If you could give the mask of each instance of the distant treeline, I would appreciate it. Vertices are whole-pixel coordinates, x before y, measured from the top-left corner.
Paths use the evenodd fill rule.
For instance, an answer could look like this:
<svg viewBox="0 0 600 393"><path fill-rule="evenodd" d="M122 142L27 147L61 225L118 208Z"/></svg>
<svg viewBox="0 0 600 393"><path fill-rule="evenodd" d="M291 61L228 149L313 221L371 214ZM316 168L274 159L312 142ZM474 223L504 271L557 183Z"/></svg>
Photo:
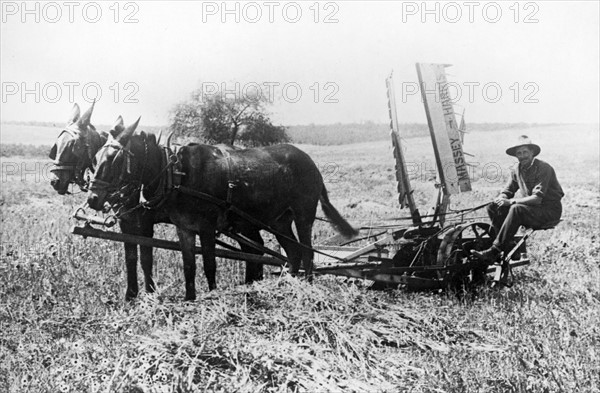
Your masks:
<svg viewBox="0 0 600 393"><path fill-rule="evenodd" d="M64 124L60 122L51 122L45 121L47 122L37 121L21 121L3 120L2 123L5 124L27 125L31 126L48 127L60 127L64 126Z"/></svg>
<svg viewBox="0 0 600 393"><path fill-rule="evenodd" d="M385 140L389 139L389 125L384 123L365 122L361 123L318 125L317 124L288 126L287 131L293 143L320 145L338 145ZM40 146L24 144L1 144L1 157L15 156L38 157L47 157L51 146ZM521 129L554 125L556 124L527 123L468 123L467 132L483 132L500 130ZM401 135L406 138L429 136L428 125L420 123L406 123L400 125ZM5 122L11 124L15 124L48 127L56 127L55 123L49 122L32 122ZM168 126L148 126L141 129L156 133L161 129L167 133ZM107 130L111 127L97 126L98 130Z"/></svg>
<svg viewBox="0 0 600 393"><path fill-rule="evenodd" d="M42 145L20 144L0 144L0 157L11 157L18 156L40 158L47 158L51 148L51 146Z"/></svg>
<svg viewBox="0 0 600 393"><path fill-rule="evenodd" d="M64 122L55 122L33 121L13 121L8 120L1 122L5 124L10 124L31 126L46 127L61 128L65 126ZM146 126L142 125L138 128L141 130L156 133L162 129L164 134L168 131L168 126ZM102 124L98 125L92 122L95 128L99 131L109 131L112 127L112 125L104 125ZM129 125L127 122L125 125Z"/></svg>
<svg viewBox="0 0 600 393"><path fill-rule="evenodd" d="M390 131L389 124L369 122L360 123L321 125L304 125L288 126L287 132L294 143L321 145L335 145L357 143L382 140L388 140ZM521 129L544 126L555 125L553 124L527 123L469 123L467 126L467 132L484 132L500 130ZM421 123L405 123L399 125L401 135L406 138L429 136L429 131L427 124Z"/></svg>

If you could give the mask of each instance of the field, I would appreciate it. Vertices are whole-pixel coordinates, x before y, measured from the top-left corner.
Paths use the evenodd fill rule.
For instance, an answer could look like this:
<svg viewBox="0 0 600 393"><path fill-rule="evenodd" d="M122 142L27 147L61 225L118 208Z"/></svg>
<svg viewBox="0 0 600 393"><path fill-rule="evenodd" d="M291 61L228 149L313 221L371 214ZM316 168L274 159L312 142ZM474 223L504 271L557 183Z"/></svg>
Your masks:
<svg viewBox="0 0 600 393"><path fill-rule="evenodd" d="M513 162L503 151L524 132L543 148L540 158L552 164L567 196L563 200L563 220L555 230L534 233L527 247L533 264L516 270L516 285L500 290L482 289L475 298L460 298L451 293L409 293L399 290L373 291L360 281L321 276L311 284L272 270L266 281L249 286L243 285L243 263L218 260L217 291L208 292L201 267L197 275L198 301L185 303L181 255L165 250L155 250L155 277L160 290L129 304L124 302L125 274L122 245L70 235L71 213L86 199L83 193L60 197L49 187L48 159L2 157L0 299L0 392L473 392L592 392L600 390L600 159L598 126L570 125L469 133L464 149L471 154L473 191L452 198L452 210L479 205L493 198L503 186ZM408 212L398 209L390 141L376 141L338 146L300 145L321 168L332 202L355 227L390 222L390 218L405 217ZM434 203L432 148L428 138L406 139L407 155L416 200L424 214ZM334 234L332 228L319 221L314 228L315 244ZM156 237L175 239L173 228L157 225ZM485 219L480 210L469 217Z"/></svg>

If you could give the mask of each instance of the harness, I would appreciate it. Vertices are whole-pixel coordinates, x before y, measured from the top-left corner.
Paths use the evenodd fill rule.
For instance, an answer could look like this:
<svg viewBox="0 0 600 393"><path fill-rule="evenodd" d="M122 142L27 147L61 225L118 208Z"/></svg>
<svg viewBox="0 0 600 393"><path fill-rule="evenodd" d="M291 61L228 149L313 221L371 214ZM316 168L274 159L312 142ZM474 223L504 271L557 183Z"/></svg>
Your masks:
<svg viewBox="0 0 600 393"><path fill-rule="evenodd" d="M341 261L345 261L345 259L316 250L299 242L295 239L278 231L247 213L232 204L233 190L235 186L232 170L232 159L228 151L222 147L218 147L226 158L228 170L228 188L227 197L225 201L212 195L181 185L181 178L186 174L181 171L181 150L176 148L174 152L167 146L163 146L161 157L164 167L153 180L149 182L148 186L159 180L157 194L147 201L143 196L142 176L138 181L140 193L140 203L134 207L123 212L119 211L115 216L119 218L141 207L148 209L156 209L163 205L176 191L213 204L223 210L222 225L221 232L227 233L230 237L247 242L242 236L238 236L231 232L228 223L228 215L234 214L251 224L289 241L304 249ZM91 182L90 190L101 189L116 189L126 174L126 168L130 166L130 157L135 156L129 149L129 145L123 146L116 141L112 140L102 147L104 148L111 146L119 149L118 154L124 153L126 162L122 167L120 177L111 183L95 179ZM145 147L144 169L147 162L148 151L146 139L144 138ZM268 248L260 247L263 252L272 253ZM253 243L252 247L259 247Z"/></svg>
<svg viewBox="0 0 600 393"><path fill-rule="evenodd" d="M227 204L231 204L233 195L233 189L237 186L232 172L233 161L230 154L228 150L222 146L214 146L218 148L225 158L227 165L227 193L226 200Z"/></svg>
<svg viewBox="0 0 600 393"><path fill-rule="evenodd" d="M168 146L161 146L161 156L162 170L148 185L152 184L158 179L159 183L154 196L148 200L144 197L144 189L141 185L140 192L140 204L147 209L156 209L161 207L171 196L173 192L181 186L182 177L186 174L181 171L181 161L179 157L181 146L175 146L173 150Z"/></svg>
<svg viewBox="0 0 600 393"><path fill-rule="evenodd" d="M131 199L139 190L139 199L137 204L133 207L124 211L119 211L116 216L121 217L139 208L152 209L158 209L171 197L172 193L180 187L182 178L186 174L181 171L180 147L176 147L172 150L169 146L159 146L161 153L161 171L144 187L143 181L148 159L148 142L144 136L144 157L139 178L128 182L123 187L119 186L126 181L128 176L132 174L131 163L131 159L136 156L130 149L130 143L124 146L114 139L109 140L100 150L112 147L118 150L112 161L116 160L119 154L123 154L125 162L121 167L121 171L119 176L113 176L113 182L106 182L95 177L90 184L90 190L95 190L118 191L123 194L129 194L129 196L122 205L127 206ZM154 195L148 200L143 193L151 186L158 182ZM132 189L128 190L129 187L133 187Z"/></svg>

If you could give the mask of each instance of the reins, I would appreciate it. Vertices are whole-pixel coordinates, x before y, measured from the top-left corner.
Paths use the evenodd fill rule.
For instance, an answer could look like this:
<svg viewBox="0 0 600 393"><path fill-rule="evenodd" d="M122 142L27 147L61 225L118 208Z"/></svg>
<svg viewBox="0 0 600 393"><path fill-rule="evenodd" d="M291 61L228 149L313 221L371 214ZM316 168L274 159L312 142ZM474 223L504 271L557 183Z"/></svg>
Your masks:
<svg viewBox="0 0 600 393"><path fill-rule="evenodd" d="M280 237L289 241L300 247L313 252L342 262L346 261L345 259L319 251L311 247L307 246L293 238L286 235L278 231L236 207L236 206L213 196L184 186L181 186L176 189L185 194L207 201L216 205L239 216L251 224L269 232L276 236Z"/></svg>

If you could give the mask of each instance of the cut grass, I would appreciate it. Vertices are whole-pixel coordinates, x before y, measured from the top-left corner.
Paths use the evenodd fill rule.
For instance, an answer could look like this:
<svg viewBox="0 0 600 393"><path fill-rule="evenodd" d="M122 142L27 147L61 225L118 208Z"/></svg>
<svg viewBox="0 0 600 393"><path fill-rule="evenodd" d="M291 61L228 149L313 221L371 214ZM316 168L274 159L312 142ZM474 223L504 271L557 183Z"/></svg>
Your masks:
<svg viewBox="0 0 600 393"><path fill-rule="evenodd" d="M534 140L542 145L543 158L554 165L565 192L563 222L553 231L536 232L527 246L533 264L516 270L516 286L498 291L484 289L473 299L460 300L452 294L368 291L362 282L321 276L312 284L273 272L268 279L250 286L243 286L243 263L218 260L218 291L207 292L203 274L197 276L199 299L193 303L183 302L183 275L180 254L163 250L155 250L155 275L159 290L155 295L142 294L136 302L124 304L125 277L122 245L95 239L82 239L69 234L69 215L85 198L81 195L58 197L45 180L37 183L32 175L22 181L20 172L2 179L2 227L0 276L0 391L15 392L309 392L461 392L598 391L600 387L600 310L598 134L578 129L566 130L579 138L559 138L565 130L554 128ZM303 146L318 163L335 163L337 167L325 178L333 204L354 224L387 222L390 217L407 215L397 208L390 151L384 142L336 147ZM452 209L478 205L495 196L503 182L488 182L480 177L473 185L474 191L454 198ZM511 163L497 147L497 140L507 140L511 137L489 132L480 140L475 134L469 151L497 162L504 168ZM433 199L432 185L414 174L415 198L428 207ZM428 157L430 148L426 139L410 139L408 152L414 157ZM335 233L326 223L315 223L314 240L321 241ZM158 225L155 232L159 238L176 239L172 227ZM581 149L581 138L588 140L587 149ZM565 151L578 153L565 159Z"/></svg>

